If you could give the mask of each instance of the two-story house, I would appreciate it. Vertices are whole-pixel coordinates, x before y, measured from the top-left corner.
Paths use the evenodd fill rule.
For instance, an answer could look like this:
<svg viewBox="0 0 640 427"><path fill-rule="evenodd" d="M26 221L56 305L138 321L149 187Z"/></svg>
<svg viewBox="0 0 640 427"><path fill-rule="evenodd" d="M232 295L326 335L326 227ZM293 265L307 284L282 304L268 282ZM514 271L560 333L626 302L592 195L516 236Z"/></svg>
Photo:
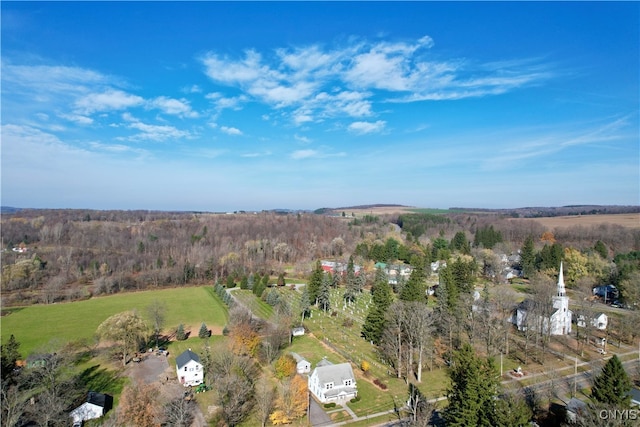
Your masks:
<svg viewBox="0 0 640 427"><path fill-rule="evenodd" d="M179 355L176 359L176 370L178 379L182 385L186 387L191 386L195 386L203 383L204 373L202 364L198 355L194 353L189 349Z"/></svg>
<svg viewBox="0 0 640 427"><path fill-rule="evenodd" d="M355 376L350 363L343 363L334 365L326 363L323 359L323 363L319 363L308 378L308 387L311 392L321 403L338 402L352 399L357 396L357 388Z"/></svg>

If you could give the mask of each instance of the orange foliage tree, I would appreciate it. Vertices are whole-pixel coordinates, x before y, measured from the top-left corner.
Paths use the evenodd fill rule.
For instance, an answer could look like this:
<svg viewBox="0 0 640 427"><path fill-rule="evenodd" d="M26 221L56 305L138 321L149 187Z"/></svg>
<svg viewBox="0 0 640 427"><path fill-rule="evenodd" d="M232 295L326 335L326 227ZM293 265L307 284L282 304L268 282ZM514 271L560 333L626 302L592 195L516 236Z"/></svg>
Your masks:
<svg viewBox="0 0 640 427"><path fill-rule="evenodd" d="M556 241L555 237L553 233L549 231L545 231L542 235L541 237L541 241L549 242L551 244L555 243Z"/></svg>
<svg viewBox="0 0 640 427"><path fill-rule="evenodd" d="M295 419L300 418L306 414L308 402L308 393L307 382L301 375L295 375L292 379L283 383L280 389L279 395L276 401L276 410L270 416L271 422L275 425L291 423Z"/></svg>
<svg viewBox="0 0 640 427"><path fill-rule="evenodd" d="M254 331L250 324L242 323L234 326L229 335L231 339L231 347L234 353L238 355L247 355L252 357L256 357L260 344L260 338L256 331Z"/></svg>
<svg viewBox="0 0 640 427"><path fill-rule="evenodd" d="M297 365L295 359L289 354L285 354L278 358L275 364L275 370L277 378L281 379L290 377L295 374Z"/></svg>
<svg viewBox="0 0 640 427"><path fill-rule="evenodd" d="M159 427L158 416L157 397L160 391L153 384L147 385L136 382L126 387L123 391L120 398L118 417L118 425L136 427Z"/></svg>

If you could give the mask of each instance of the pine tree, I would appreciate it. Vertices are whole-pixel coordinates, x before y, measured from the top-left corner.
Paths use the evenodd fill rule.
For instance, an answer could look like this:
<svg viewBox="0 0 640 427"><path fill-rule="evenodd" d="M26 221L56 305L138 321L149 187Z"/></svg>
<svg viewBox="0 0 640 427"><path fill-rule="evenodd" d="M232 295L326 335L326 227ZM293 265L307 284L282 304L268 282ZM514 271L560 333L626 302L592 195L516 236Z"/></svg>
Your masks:
<svg viewBox="0 0 640 427"><path fill-rule="evenodd" d="M201 338L208 338L210 335L210 333L205 323L203 322L201 325L198 336Z"/></svg>
<svg viewBox="0 0 640 427"><path fill-rule="evenodd" d="M448 407L443 414L448 426L494 426L496 421L495 406L495 398L499 391L500 386L496 369L491 359L479 359L470 344L464 344L460 350L455 353L452 366L449 370L449 375L451 383L448 393Z"/></svg>
<svg viewBox="0 0 640 427"><path fill-rule="evenodd" d="M535 250L534 241L532 236L528 236L525 241L520 254L521 258L520 263L524 277L529 278L533 273L535 269Z"/></svg>
<svg viewBox="0 0 640 427"><path fill-rule="evenodd" d="M424 276L423 269L419 266L413 269L406 284L404 286L400 294L399 299L405 301L415 301L426 302L426 284L424 281Z"/></svg>
<svg viewBox="0 0 640 427"><path fill-rule="evenodd" d="M179 325L176 332L176 339L180 341L186 340L187 338L184 328L184 326L183 324L179 324Z"/></svg>
<svg viewBox="0 0 640 427"><path fill-rule="evenodd" d="M324 274L321 265L320 260L317 260L315 267L311 275L307 286L309 294L309 299L312 305L315 305L317 301L319 292L322 284Z"/></svg>
<svg viewBox="0 0 640 427"><path fill-rule="evenodd" d="M301 297L299 301L299 307L301 316L301 320L300 324L302 325L302 323L305 317L307 317L310 313L310 307L311 305L309 295L309 290L307 285L303 289Z"/></svg>
<svg viewBox="0 0 640 427"><path fill-rule="evenodd" d="M377 274L377 279L372 290L372 299L373 305L370 309L362 328L361 336L369 341L379 345L385 325L385 319L386 313L393 300L392 291L385 277Z"/></svg>
<svg viewBox="0 0 640 427"><path fill-rule="evenodd" d="M319 291L318 290L317 303L318 307L327 312L331 308L330 301L330 288L331 284L330 279L327 275L323 274Z"/></svg>
<svg viewBox="0 0 640 427"><path fill-rule="evenodd" d="M609 359L603 368L601 373L595 378L592 390L592 397L598 402L610 405L619 405L625 407L629 407L630 401L629 391L631 390L631 382L622 364L615 354L611 359Z"/></svg>
<svg viewBox="0 0 640 427"><path fill-rule="evenodd" d="M3 381L9 380L11 382L14 372L16 361L21 357L19 350L20 343L16 340L14 335L12 333L8 341L0 346L0 357L1 363L0 370L0 374Z"/></svg>

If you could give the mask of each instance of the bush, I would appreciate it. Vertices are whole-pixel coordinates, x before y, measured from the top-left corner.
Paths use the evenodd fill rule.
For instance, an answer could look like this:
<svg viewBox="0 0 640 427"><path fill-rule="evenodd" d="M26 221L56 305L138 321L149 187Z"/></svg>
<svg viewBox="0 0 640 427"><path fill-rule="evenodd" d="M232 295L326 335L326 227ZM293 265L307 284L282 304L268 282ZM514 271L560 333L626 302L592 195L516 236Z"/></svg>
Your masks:
<svg viewBox="0 0 640 427"><path fill-rule="evenodd" d="M354 323L353 319L349 318L347 318L343 321L342 326L348 328L353 327Z"/></svg>
<svg viewBox="0 0 640 427"><path fill-rule="evenodd" d="M176 339L180 341L183 341L187 339L187 335L184 329L184 328L183 324L180 324L177 329L176 334Z"/></svg>
<svg viewBox="0 0 640 427"><path fill-rule="evenodd" d="M380 389L385 390L389 387L388 386L380 381L380 380L376 378L373 382L374 382L374 384L378 386Z"/></svg>
<svg viewBox="0 0 640 427"><path fill-rule="evenodd" d="M324 404L324 407L327 408L333 408L337 405L336 404L335 402L330 402L332 403L328 403Z"/></svg>
<svg viewBox="0 0 640 427"><path fill-rule="evenodd" d="M351 403L355 403L360 401L361 399L361 398L359 395L355 397L350 400Z"/></svg>

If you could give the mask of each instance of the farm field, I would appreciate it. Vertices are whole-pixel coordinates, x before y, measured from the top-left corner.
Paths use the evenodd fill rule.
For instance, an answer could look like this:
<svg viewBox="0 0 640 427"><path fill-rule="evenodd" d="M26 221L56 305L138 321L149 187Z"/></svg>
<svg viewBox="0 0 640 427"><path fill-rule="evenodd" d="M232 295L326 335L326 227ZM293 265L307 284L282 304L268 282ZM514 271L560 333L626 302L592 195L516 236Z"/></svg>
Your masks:
<svg viewBox="0 0 640 427"><path fill-rule="evenodd" d="M54 340L65 342L86 339L91 339L100 323L110 316L119 312L136 309L143 318L147 318L146 308L155 300L165 303L167 309L165 323L165 330L175 330L178 324L183 323L186 329L196 336L203 320L215 335L220 334L228 316L227 309L210 287L187 287L130 293L94 298L83 301L7 309L8 314L2 316L2 341L7 340L12 333L21 344L21 354L26 355Z"/></svg>
<svg viewBox="0 0 640 427"><path fill-rule="evenodd" d="M514 218L510 221L535 221L550 229L558 227L567 227L579 225L584 226L589 226L605 224L613 224L631 228L640 228L640 213L631 213L627 214L613 214L591 215L577 215L550 217L534 218Z"/></svg>

